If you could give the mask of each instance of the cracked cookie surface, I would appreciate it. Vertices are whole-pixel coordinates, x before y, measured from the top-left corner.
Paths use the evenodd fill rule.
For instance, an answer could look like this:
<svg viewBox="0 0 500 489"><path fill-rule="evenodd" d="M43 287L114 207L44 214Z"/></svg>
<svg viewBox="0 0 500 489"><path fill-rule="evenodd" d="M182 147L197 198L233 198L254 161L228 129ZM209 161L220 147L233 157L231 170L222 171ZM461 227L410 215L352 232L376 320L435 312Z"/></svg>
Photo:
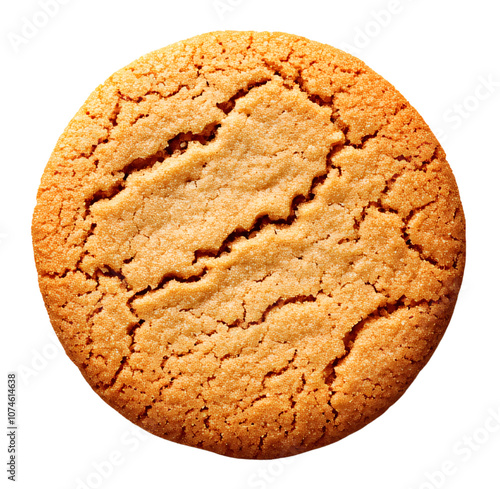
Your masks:
<svg viewBox="0 0 500 489"><path fill-rule="evenodd" d="M450 319L459 290L465 262L465 221L455 180L439 144L421 117L389 83L355 58L328 46L283 33L219 32L196 37L148 54L116 73L94 91L61 136L42 177L31 230L41 291L52 323L66 351L95 391L128 419L160 437L230 456L246 458L272 458L292 455L335 442L376 418L400 397L433 353Z"/></svg>

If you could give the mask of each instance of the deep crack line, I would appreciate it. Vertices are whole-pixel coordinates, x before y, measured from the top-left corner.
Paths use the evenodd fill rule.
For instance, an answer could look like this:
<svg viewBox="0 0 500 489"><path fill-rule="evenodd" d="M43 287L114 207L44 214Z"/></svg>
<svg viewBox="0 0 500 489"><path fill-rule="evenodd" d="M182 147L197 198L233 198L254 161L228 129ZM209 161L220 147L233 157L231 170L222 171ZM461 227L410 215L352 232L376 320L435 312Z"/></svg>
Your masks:
<svg viewBox="0 0 500 489"><path fill-rule="evenodd" d="M117 182L107 189L96 192L89 200L87 205L90 207L101 200L106 199L110 200L114 198L126 188L126 182L130 175L152 169L156 165L165 162L168 158L183 155L189 148L189 143L195 141L205 145L214 140L220 127L220 122L210 122L201 132L193 134L192 132L180 133L169 140L165 148L161 149L154 154L143 158L138 158L126 165L123 169L113 172L113 176L120 172L124 174L123 180Z"/></svg>
<svg viewBox="0 0 500 489"><path fill-rule="evenodd" d="M313 178L307 195L298 195L292 201L289 214L286 219L271 219L267 214L256 219L253 225L247 230L236 229L226 238L217 250L197 250L192 265L197 264L202 258L213 258L218 259L225 253L230 253L235 242L242 238L249 240L255 237L266 228L271 226L276 229L289 228L296 222L298 218L297 214L301 206L309 202L313 201L319 190L331 173L336 171L341 172L338 167L334 166L332 159L339 146L342 146L342 142L335 142L331 147L326 158L325 171ZM153 288L148 287L134 294L141 296L164 288L169 282L174 281L187 283L200 281L210 270L205 266L199 273L186 277L179 274L175 274L169 273L163 276L157 287Z"/></svg>
<svg viewBox="0 0 500 489"><path fill-rule="evenodd" d="M129 351L128 355L124 355L121 360L120 364L118 368L115 372L110 382L102 387L104 391L106 391L113 387L118 379L119 375L128 364L131 355L135 352L134 347L135 343L135 335L137 331L146 321L142 319L138 319L138 321L130 326L127 331L127 335L131 337L131 342L129 346ZM92 348L91 352L94 350Z"/></svg>
<svg viewBox="0 0 500 489"><path fill-rule="evenodd" d="M121 169L113 172L113 176L119 173L124 173L123 181L118 182L109 188L98 191L87 201L87 208L100 200L105 199L112 199L125 188L125 182L130 175L139 171L150 169L157 163L162 163L169 158L173 156L178 156L185 153L189 148L189 142L196 141L205 146L214 140L223 120L227 118L234 108L237 100L245 96L253 89L269 82L272 78L267 78L253 83L235 93L229 100L216 104L218 108L226 115L221 120L208 123L199 133L193 133L190 131L186 133L180 133L170 139L164 148L151 155L141 158L137 158ZM113 126L117 124L115 116Z"/></svg>
<svg viewBox="0 0 500 489"><path fill-rule="evenodd" d="M412 308L422 304L432 305L433 301L423 299L419 301L409 301L404 294L399 299L393 302L388 302L380 306L356 323L350 330L346 332L342 340L344 344L344 353L331 361L325 368L323 372L325 384L331 387L331 395L334 395L336 391L333 388L336 378L336 368L344 362L349 355L359 335L366 325L370 322L377 319L389 317L399 310Z"/></svg>

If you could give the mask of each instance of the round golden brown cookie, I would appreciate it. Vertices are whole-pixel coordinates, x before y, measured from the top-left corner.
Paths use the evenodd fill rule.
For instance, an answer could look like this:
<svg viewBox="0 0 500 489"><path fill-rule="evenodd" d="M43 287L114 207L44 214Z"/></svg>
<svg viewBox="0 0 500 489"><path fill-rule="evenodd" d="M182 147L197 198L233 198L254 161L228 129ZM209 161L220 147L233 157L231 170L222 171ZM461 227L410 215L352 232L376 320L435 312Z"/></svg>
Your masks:
<svg viewBox="0 0 500 489"><path fill-rule="evenodd" d="M283 33L219 32L199 36L150 53L119 71L94 91L61 136L42 177L32 230L40 286L52 323L66 351L96 392L129 420L165 439L239 458L272 458L292 455L332 443L372 421L400 397L432 354L450 319L460 287L465 257L465 223L456 183L440 145L415 109L388 83L359 60L332 47Z"/></svg>

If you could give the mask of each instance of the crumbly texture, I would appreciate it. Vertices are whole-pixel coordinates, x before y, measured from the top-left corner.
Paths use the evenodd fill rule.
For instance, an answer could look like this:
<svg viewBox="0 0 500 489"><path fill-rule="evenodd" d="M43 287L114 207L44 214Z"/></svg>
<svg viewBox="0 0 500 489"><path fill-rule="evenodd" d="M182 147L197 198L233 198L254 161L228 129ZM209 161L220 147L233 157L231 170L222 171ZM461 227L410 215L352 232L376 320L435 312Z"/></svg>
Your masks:
<svg viewBox="0 0 500 489"><path fill-rule="evenodd" d="M272 458L292 455L336 442L376 418L400 397L432 354L450 319L459 290L465 262L465 223L456 183L440 145L415 109L388 83L359 60L329 46L283 33L221 32L199 36L150 53L115 74L93 92L62 134L41 179L32 231L40 287L53 325L66 351L96 392L109 404L137 425L166 439L239 458Z"/></svg>

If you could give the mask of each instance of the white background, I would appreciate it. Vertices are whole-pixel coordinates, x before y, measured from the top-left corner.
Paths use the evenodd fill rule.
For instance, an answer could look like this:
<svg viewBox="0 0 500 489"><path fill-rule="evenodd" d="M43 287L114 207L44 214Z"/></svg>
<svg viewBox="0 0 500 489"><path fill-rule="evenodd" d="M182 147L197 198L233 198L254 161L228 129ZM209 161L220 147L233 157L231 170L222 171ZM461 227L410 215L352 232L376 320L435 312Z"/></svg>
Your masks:
<svg viewBox="0 0 500 489"><path fill-rule="evenodd" d="M495 0L364 0L360 1L274 0L64 0L50 18L44 15L38 0L3 0L0 18L2 62L1 89L2 160L0 170L0 238L2 339L2 383L6 392L6 372L17 371L20 376L18 399L19 448L18 481L10 487L63 489L148 487L267 488L301 487L410 489L451 488L500 489L500 361L498 232L500 109L499 2ZM162 440L139 430L99 400L57 344L39 293L30 242L30 222L40 176L59 135L90 92L113 72L147 52L203 32L226 29L286 31L350 50L396 86L424 117L441 140L459 185L467 219L467 270L453 321L435 355L402 399L368 427L331 446L289 459L271 462L235 460ZM7 436L0 445L2 488L5 477ZM26 28L26 21L40 24L36 30Z"/></svg>

